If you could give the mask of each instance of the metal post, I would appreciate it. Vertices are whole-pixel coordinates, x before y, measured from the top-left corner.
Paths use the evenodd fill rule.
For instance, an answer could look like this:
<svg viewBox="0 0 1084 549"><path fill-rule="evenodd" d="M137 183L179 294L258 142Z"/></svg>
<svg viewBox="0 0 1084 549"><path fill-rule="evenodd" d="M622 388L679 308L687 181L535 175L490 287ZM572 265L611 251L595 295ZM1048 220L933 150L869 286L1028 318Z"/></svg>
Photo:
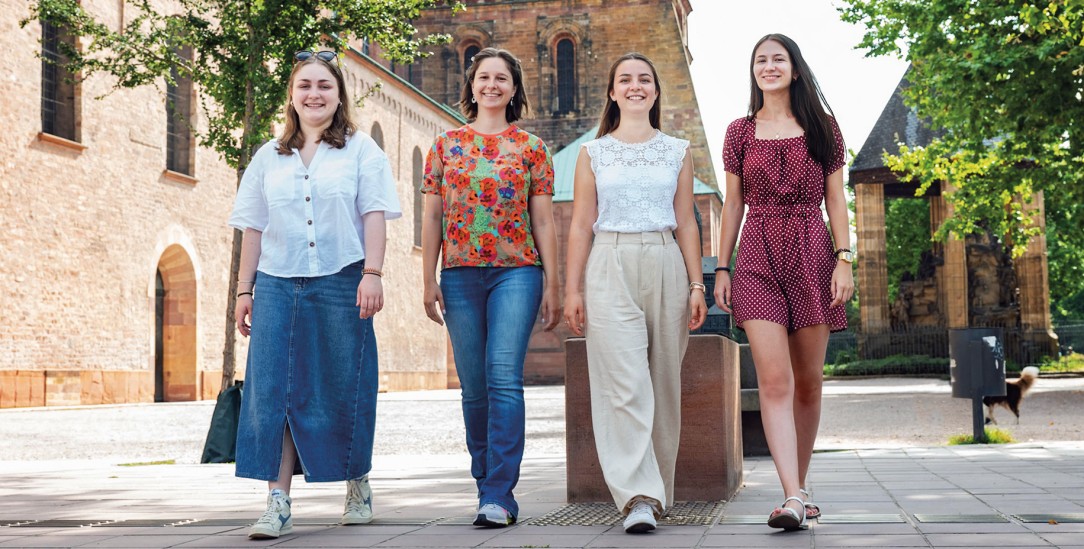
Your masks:
<svg viewBox="0 0 1084 549"><path fill-rule="evenodd" d="M975 443L985 443L987 442L984 430L985 417L983 411L982 395L977 395L972 397L973 431L973 435Z"/></svg>

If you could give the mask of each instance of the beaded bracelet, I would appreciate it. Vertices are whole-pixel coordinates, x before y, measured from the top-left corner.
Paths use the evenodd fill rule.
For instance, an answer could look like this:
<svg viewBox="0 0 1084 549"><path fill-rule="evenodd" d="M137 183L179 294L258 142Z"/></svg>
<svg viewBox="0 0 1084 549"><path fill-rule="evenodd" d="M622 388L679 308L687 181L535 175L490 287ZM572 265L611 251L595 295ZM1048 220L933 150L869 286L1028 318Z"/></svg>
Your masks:
<svg viewBox="0 0 1084 549"><path fill-rule="evenodd" d="M382 277L383 275L382 271L379 270L374 268L363 268L363 274L371 274L378 277Z"/></svg>
<svg viewBox="0 0 1084 549"><path fill-rule="evenodd" d="M690 282L689 287L690 291L695 290L699 290L706 293L706 286L702 283L693 281L695 282Z"/></svg>

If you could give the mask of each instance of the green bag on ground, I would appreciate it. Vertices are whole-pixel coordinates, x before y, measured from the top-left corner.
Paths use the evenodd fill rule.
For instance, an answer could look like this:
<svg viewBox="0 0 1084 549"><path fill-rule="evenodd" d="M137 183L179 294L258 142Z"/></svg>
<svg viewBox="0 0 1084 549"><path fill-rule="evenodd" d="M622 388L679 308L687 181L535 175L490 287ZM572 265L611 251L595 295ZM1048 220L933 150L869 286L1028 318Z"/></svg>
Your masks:
<svg viewBox="0 0 1084 549"><path fill-rule="evenodd" d="M218 395L210 426L201 458L201 463L230 463L235 461L236 439L240 414L243 382L239 381L232 386L223 391Z"/></svg>

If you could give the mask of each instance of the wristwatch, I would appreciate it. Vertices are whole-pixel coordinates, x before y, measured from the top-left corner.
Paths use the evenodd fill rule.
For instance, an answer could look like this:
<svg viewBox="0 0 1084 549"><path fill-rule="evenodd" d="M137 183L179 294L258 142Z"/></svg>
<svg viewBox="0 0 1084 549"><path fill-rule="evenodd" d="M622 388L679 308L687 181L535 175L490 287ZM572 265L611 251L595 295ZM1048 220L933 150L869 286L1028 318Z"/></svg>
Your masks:
<svg viewBox="0 0 1084 549"><path fill-rule="evenodd" d="M849 263L853 263L855 258L855 254L851 249L841 248L836 250L834 254L836 258L842 261Z"/></svg>

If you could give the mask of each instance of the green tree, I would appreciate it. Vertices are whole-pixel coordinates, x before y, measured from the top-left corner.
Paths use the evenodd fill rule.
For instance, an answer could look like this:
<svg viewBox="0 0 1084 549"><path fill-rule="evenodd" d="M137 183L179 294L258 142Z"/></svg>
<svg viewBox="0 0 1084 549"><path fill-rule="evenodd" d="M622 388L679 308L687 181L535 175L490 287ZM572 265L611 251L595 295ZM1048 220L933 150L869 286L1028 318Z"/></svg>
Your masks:
<svg viewBox="0 0 1084 549"><path fill-rule="evenodd" d="M923 252L931 250L932 246L929 224L929 201L923 198L897 198L887 201L885 214L886 234L886 264L888 276L888 298L890 303L896 299L901 281L905 273L917 277Z"/></svg>
<svg viewBox="0 0 1084 549"><path fill-rule="evenodd" d="M944 195L956 212L937 232L940 238L950 231L959 237L986 229L1001 236L1017 256L1040 230L1021 205L1043 190L1046 207L1051 289L1056 314L1059 300L1084 290L1081 262L1084 252L1084 147L1084 0L997 0L845 0L840 12L844 21L865 25L866 33L859 45L871 56L894 55L911 62L905 101L945 133L927 147L901 147L898 155L886 154L886 164L905 179L919 182L919 197L932 185L946 181L954 190Z"/></svg>
<svg viewBox="0 0 1084 549"><path fill-rule="evenodd" d="M255 148L272 137L271 128L285 103L287 83L295 51L319 47L341 51L351 39L366 38L380 45L386 58L405 64L424 54L423 47L448 40L444 35L417 36L412 22L423 8L448 2L441 0L177 0L171 13L162 13L151 0L126 0L126 23L115 31L82 8L79 0L36 0L30 4L30 14L21 24L36 20L52 23L81 39L82 47L74 48L61 45L68 71L84 79L101 73L115 78L114 89L158 85L175 77L190 78L198 88L208 128L198 136L202 145L214 148L237 173L238 184ZM229 293L226 316L222 390L232 384L236 365L234 309L241 240L241 232L234 230ZM179 55L181 48L188 46L195 52L190 61ZM452 12L463 7L456 1Z"/></svg>

